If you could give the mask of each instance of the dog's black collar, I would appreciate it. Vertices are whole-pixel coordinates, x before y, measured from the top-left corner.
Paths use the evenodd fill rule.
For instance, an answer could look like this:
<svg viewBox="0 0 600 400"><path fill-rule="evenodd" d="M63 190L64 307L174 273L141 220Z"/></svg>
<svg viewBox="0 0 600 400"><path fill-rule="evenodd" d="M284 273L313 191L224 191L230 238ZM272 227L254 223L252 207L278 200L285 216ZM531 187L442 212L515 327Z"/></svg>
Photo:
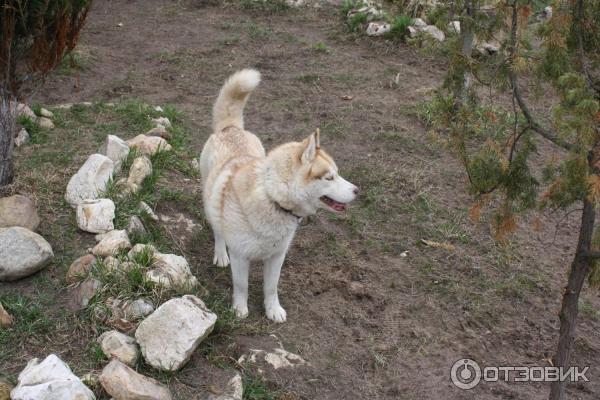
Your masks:
<svg viewBox="0 0 600 400"><path fill-rule="evenodd" d="M281 211L290 215L297 219L299 222L302 218L302 216L299 216L295 214L292 210L284 208L277 202L273 200L273 202L277 208Z"/></svg>

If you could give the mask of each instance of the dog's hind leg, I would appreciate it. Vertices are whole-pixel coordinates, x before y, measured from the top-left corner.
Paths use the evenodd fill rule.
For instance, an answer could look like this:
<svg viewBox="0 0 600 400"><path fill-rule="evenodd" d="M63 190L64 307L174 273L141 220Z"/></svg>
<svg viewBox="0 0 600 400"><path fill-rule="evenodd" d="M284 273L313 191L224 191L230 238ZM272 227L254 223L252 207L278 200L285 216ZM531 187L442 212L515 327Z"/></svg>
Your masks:
<svg viewBox="0 0 600 400"><path fill-rule="evenodd" d="M248 301L248 285L249 265L249 261L245 258L232 253L231 262L231 267L233 283L233 308L235 311L238 318L245 318L248 314L247 299Z"/></svg>
<svg viewBox="0 0 600 400"><path fill-rule="evenodd" d="M268 318L276 322L285 322L286 318L286 312L280 305L278 297L278 284L281 268L285 258L286 252L280 254L266 260L265 260L263 269L264 301L266 314Z"/></svg>
<svg viewBox="0 0 600 400"><path fill-rule="evenodd" d="M214 229L215 248L214 253L213 264L214 264L220 267L227 267L230 261L228 255L225 241L222 235L215 230Z"/></svg>

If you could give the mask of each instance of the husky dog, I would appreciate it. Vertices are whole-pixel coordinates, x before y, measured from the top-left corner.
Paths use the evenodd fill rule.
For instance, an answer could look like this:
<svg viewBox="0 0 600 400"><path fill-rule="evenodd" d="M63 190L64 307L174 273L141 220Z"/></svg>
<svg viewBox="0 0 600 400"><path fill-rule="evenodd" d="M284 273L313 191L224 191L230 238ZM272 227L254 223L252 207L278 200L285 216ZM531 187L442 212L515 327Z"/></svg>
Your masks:
<svg viewBox="0 0 600 400"><path fill-rule="evenodd" d="M213 230L215 243L214 264L225 268L231 262L233 285L233 307L238 317L247 317L248 282L249 264L253 261L261 261L264 265L264 304L267 317L275 322L285 322L286 312L279 303L277 288L281 269L288 248L301 218L315 213L320 208L341 212L345 211L348 203L355 199L359 189L340 176L336 164L330 155L319 147L319 129L302 141L283 144L266 153L258 137L244 129L243 110L249 96L260 82L260 72L250 69L245 69L235 73L225 82L214 105L213 112L213 124L214 132L205 143L200 158L205 214Z"/></svg>

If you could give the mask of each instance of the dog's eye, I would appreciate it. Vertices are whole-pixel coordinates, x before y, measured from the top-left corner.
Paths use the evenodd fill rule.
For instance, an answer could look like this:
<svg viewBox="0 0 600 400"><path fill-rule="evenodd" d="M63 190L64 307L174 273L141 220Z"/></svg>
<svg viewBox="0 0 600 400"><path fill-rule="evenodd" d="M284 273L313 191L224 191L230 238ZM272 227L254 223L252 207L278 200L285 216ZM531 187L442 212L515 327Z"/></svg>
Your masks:
<svg viewBox="0 0 600 400"><path fill-rule="evenodd" d="M325 176L327 177L323 178L327 180L330 181L334 180L334 176L332 175L328 175L330 176Z"/></svg>

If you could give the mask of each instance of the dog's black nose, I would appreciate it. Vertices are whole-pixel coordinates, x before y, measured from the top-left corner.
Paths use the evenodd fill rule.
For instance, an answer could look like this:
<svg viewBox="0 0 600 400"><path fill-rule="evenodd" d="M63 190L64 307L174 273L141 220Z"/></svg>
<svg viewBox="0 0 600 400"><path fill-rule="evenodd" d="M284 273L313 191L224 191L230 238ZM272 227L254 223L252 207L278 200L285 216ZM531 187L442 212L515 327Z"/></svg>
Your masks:
<svg viewBox="0 0 600 400"><path fill-rule="evenodd" d="M359 188L355 186L353 191L354 195L358 195L359 192Z"/></svg>

